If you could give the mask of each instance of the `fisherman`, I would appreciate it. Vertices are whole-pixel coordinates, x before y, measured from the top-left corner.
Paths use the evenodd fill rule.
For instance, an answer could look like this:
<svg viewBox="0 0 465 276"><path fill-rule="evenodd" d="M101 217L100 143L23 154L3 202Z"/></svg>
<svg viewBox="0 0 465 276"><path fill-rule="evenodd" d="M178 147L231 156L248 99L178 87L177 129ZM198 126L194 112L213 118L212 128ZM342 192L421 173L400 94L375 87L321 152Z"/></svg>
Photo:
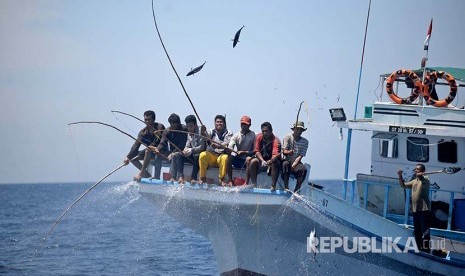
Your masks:
<svg viewBox="0 0 465 276"><path fill-rule="evenodd" d="M184 183L184 176L183 172L184 164L184 157L183 150L186 143L187 137L187 130L186 126L181 124L180 118L177 114L173 113L169 116L168 121L170 125L167 129L163 131L163 135L161 141L157 147L151 145L149 148L155 152L162 152L168 150L166 153L168 158L170 162L170 171L171 177L170 181L176 181L176 180L180 183ZM170 131L175 130L177 131Z"/></svg>
<svg viewBox="0 0 465 276"><path fill-rule="evenodd" d="M151 151L146 149L139 151L140 144L139 140L147 145L153 145L157 146L160 142L161 134L154 133L155 131L160 130L164 130L165 126L161 123L155 122L156 116L155 111L149 110L144 112L144 121L146 125L138 134L138 141L135 141L129 152L123 162L126 166L130 162L137 168L141 171L134 177L134 180L139 181L143 177L151 177L151 174L147 171L147 167L151 159L154 158L154 164L155 168L154 179L160 179L162 156L158 154L155 154ZM134 160L130 161L130 160L138 155L138 158ZM140 160L143 160L143 163L141 164Z"/></svg>
<svg viewBox="0 0 465 276"><path fill-rule="evenodd" d="M248 168L248 164L254 155L254 151L255 132L250 130L251 122L251 118L246 115L242 116L240 121L241 131L233 135L230 142L228 147L232 152L236 146L237 151L237 155L230 155L228 162L228 174L231 185L232 177L232 171L233 167L237 169L241 169L246 168L246 184L250 178L250 174Z"/></svg>
<svg viewBox="0 0 465 276"><path fill-rule="evenodd" d="M234 132L229 131L226 126L226 118L222 115L217 115L215 118L215 128L207 132L205 128L202 128L201 135L204 136L209 137L209 139L205 139L207 144L206 151L200 153L199 160L200 179L200 183L206 183L206 175L208 167L219 167L219 185L229 185L224 179L227 173L227 166L228 156L230 152L228 145Z"/></svg>
<svg viewBox="0 0 465 276"><path fill-rule="evenodd" d="M291 172L296 179L296 185L294 191L296 194L300 189L302 184L307 174L307 170L301 161L304 156L305 158L308 147L308 140L301 135L306 129L303 121L297 121L291 129L293 133L290 133L283 138L283 150L284 160L282 164L282 176L286 190L290 189L289 188L289 179Z"/></svg>
<svg viewBox="0 0 465 276"><path fill-rule="evenodd" d="M280 159L281 153L281 142L273 133L272 125L268 122L261 123L261 132L256 136L254 149L255 157L250 160L249 167L249 171L252 183L255 187L257 184L257 176L259 172L268 170L271 175L272 180L271 187L271 191L275 191L281 163Z"/></svg>
<svg viewBox="0 0 465 276"><path fill-rule="evenodd" d="M415 178L411 181L405 183L403 176L403 170L399 168L398 175L400 186L405 189L412 189L412 206L414 225L414 234L416 243L420 250L429 253L430 251L430 233L431 219L429 191L430 191L430 182L428 177L424 175L425 167L423 164L417 164L414 170Z"/></svg>
<svg viewBox="0 0 465 276"><path fill-rule="evenodd" d="M192 164L191 182L195 183L197 179L199 168L199 156L201 152L205 150L206 147L204 139L200 136L200 130L197 124L196 116L192 115L188 115L185 119L185 123L188 131L187 140L183 152L186 161Z"/></svg>

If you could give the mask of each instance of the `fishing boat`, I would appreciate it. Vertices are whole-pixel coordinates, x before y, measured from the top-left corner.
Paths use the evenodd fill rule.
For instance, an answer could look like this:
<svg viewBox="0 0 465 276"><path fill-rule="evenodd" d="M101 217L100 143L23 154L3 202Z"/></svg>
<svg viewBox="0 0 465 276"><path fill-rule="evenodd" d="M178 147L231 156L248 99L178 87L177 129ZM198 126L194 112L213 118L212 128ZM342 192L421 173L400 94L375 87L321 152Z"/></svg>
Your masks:
<svg viewBox="0 0 465 276"><path fill-rule="evenodd" d="M140 193L151 201L155 206L211 241L221 275L282 275L357 274L361 271L375 275L398 274L417 275L421 274L462 275L465 271L465 171L460 169L465 167L465 109L453 107L435 107L421 102L412 104L385 102L377 102L365 108L365 118L347 121L343 108L330 109L331 115L338 128L371 132L371 174L357 174L356 179L340 179L341 192L333 192L309 182L308 173L305 186L298 195L284 190L269 191L270 179L265 173L259 176L259 187L249 185L226 187L205 184L201 185L143 178L140 182ZM431 231L433 245L442 254L431 254L419 251L411 242L413 237L412 214L410 206L410 191L401 188L395 175L399 167L408 173L418 163L424 163L429 170L436 170L440 173L430 175L432 186L430 193L435 217L435 224ZM441 70L453 71L460 90L465 80L465 70L454 68L426 68L425 73ZM320 241L320 247L315 248L311 241L317 237ZM404 83L408 77L397 77L395 83ZM209 171L209 178L215 179L216 170ZM326 238L328 252L324 252L323 236ZM384 80L389 79L390 73L380 76ZM236 171L235 176L241 176L244 172ZM361 240L370 242L360 247ZM336 241L344 240L344 247ZM456 168L451 171L443 167Z"/></svg>

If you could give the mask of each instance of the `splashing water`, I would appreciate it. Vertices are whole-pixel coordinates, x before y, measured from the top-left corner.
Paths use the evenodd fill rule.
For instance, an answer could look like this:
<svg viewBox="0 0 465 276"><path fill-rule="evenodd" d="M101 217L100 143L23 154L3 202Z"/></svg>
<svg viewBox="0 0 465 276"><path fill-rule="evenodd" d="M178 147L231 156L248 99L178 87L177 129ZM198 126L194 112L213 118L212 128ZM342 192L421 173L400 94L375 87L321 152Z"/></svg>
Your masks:
<svg viewBox="0 0 465 276"><path fill-rule="evenodd" d="M117 214L129 207L132 204L141 198L139 191L139 187L138 183L134 181L130 181L130 182L118 184L110 187L104 190L102 194L96 196L93 200L105 201L109 202L113 202L120 206L120 207L113 211L111 213L109 217L112 217Z"/></svg>

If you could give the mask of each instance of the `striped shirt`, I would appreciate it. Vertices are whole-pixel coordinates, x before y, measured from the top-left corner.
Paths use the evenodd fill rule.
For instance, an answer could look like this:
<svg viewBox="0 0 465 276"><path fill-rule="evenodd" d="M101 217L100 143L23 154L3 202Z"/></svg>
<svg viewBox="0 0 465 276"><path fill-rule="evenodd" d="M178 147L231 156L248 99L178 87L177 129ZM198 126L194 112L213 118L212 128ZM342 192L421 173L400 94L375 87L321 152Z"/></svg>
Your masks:
<svg viewBox="0 0 465 276"><path fill-rule="evenodd" d="M294 150L294 151L293 155L285 155L285 160L289 161L293 161L300 155L305 158L307 152L308 146L308 140L305 138L301 136L299 140L295 140L292 132L283 138L283 150Z"/></svg>

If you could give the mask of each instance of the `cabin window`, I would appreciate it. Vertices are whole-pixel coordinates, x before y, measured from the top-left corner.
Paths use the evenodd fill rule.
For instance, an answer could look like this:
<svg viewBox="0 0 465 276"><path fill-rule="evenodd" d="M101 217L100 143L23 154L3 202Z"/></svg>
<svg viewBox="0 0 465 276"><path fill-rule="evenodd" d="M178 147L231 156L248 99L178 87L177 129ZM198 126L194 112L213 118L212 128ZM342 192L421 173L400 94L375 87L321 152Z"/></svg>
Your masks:
<svg viewBox="0 0 465 276"><path fill-rule="evenodd" d="M429 140L425 138L412 137L408 137L407 140L407 158L409 161L418 162L428 162L429 160Z"/></svg>
<svg viewBox="0 0 465 276"><path fill-rule="evenodd" d="M438 160L439 162L450 163L457 163L457 144L454 140L450 141L446 141L440 140L438 146Z"/></svg>
<svg viewBox="0 0 465 276"><path fill-rule="evenodd" d="M373 136L372 135L372 139L377 139L379 142L379 155L386 158L397 158L398 156L398 142L397 135L393 134L383 133L379 133Z"/></svg>

